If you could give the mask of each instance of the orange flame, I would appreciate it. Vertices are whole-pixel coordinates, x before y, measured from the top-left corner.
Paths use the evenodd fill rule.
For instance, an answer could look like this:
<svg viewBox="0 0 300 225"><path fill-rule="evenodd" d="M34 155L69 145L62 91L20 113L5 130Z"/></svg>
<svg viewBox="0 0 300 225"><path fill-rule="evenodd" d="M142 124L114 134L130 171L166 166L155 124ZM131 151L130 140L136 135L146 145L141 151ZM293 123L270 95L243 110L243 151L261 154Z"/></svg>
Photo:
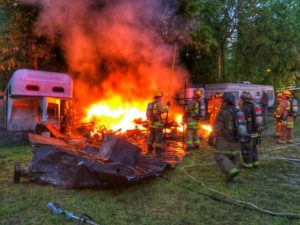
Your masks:
<svg viewBox="0 0 300 225"><path fill-rule="evenodd" d="M175 119L176 123L177 122L179 126L177 130L178 132L183 133L184 131L183 119L183 115L181 114L176 114Z"/></svg>
<svg viewBox="0 0 300 225"><path fill-rule="evenodd" d="M99 102L91 105L86 111L86 117L81 122L89 122L93 121L97 127L104 127L108 130L116 131L117 130L121 130L121 132L125 132L127 130L136 128L136 124L133 121L134 119L139 118L146 120L146 116L145 113L148 101L140 102L126 102L119 96L115 96L111 98L106 100L104 100Z"/></svg>
<svg viewBox="0 0 300 225"><path fill-rule="evenodd" d="M139 129L146 129L141 125L135 123L135 119L140 119L143 121L147 120L146 115L146 111L147 105L150 100L137 101L127 102L120 96L114 96L112 98L100 101L91 105L90 107L86 108L86 116L80 122L87 123L91 122L94 123L94 129L91 133L91 136L98 135L102 136L101 132L111 131L115 132L116 131L124 133L128 130ZM173 121L175 122L176 126L166 130L167 133L171 133L174 128L174 132L183 132L184 128L182 124L182 114L176 113ZM171 122L173 120L169 117Z"/></svg>
<svg viewBox="0 0 300 225"><path fill-rule="evenodd" d="M201 124L200 127L200 132L203 137L208 137L211 133L213 130L213 128L209 125L205 124Z"/></svg>

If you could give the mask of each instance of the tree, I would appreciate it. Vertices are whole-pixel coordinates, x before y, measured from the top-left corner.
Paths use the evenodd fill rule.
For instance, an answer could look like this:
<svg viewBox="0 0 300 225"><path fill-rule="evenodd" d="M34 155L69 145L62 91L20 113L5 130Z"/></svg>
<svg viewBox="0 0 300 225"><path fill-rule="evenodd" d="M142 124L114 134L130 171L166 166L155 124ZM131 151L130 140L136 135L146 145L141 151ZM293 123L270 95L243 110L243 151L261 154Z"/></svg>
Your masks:
<svg viewBox="0 0 300 225"><path fill-rule="evenodd" d="M298 74L293 72L298 61L297 56L299 53L299 30L297 27L297 21L292 16L296 10L295 6L297 1L278 1L240 1L241 6L238 18L237 36L233 50L234 57L231 64L235 65L232 69L236 79L240 80L244 79L259 83L269 83L278 86L291 84L297 78Z"/></svg>
<svg viewBox="0 0 300 225"><path fill-rule="evenodd" d="M191 35L191 41L184 49L186 52L182 54L183 60L187 65L191 73L191 77L194 82L200 82L202 83L207 82L226 81L225 70L227 51L230 39L236 28L236 19L235 10L237 6L237 2L233 0L201 0L201 7L197 7L200 17L198 26L195 31ZM186 55L198 58L198 60L187 58Z"/></svg>
<svg viewBox="0 0 300 225"><path fill-rule="evenodd" d="M191 12L183 15L196 15L200 18L198 24L191 33L190 42L182 48L181 58L186 65L191 74L191 77L194 82L215 82L219 80L218 73L218 61L221 68L220 81L227 82L235 82L243 80L248 80L257 83L266 83L278 86L293 84L299 79L300 29L300 2L296 0L251 0L247 1L237 0L200 0L201 6ZM192 1L185 0L180 3L188 5ZM181 7L187 10L190 7Z"/></svg>
<svg viewBox="0 0 300 225"><path fill-rule="evenodd" d="M36 37L33 32L34 22L37 17L39 12L38 8L25 5L19 5L16 1L10 0L0 0L0 15L1 19L0 26L0 71L2 72L1 81L2 87L3 89L13 71L20 68L37 69L42 68L47 70L51 65L55 64L55 56L53 46L45 37Z"/></svg>

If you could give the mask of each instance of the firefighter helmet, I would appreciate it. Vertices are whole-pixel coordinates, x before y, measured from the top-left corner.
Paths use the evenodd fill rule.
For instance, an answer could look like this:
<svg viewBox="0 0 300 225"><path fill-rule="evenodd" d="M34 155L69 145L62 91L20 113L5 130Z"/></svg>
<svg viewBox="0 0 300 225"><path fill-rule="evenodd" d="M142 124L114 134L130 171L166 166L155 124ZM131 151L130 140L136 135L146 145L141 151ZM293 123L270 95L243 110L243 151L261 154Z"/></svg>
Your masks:
<svg viewBox="0 0 300 225"><path fill-rule="evenodd" d="M244 91L241 96L241 99L246 102L252 102L253 100L253 98L250 92L248 92Z"/></svg>
<svg viewBox="0 0 300 225"><path fill-rule="evenodd" d="M284 90L282 94L284 95L282 96L285 96L289 98L292 97L292 92L289 90Z"/></svg>
<svg viewBox="0 0 300 225"><path fill-rule="evenodd" d="M225 92L222 96L223 101L231 104L235 104L235 98L232 92Z"/></svg>
<svg viewBox="0 0 300 225"><path fill-rule="evenodd" d="M196 90L194 94L194 95L196 98L200 98L204 95L203 94L201 90Z"/></svg>
<svg viewBox="0 0 300 225"><path fill-rule="evenodd" d="M158 98L163 96L163 92L161 90L160 92L156 92L154 96L154 98Z"/></svg>

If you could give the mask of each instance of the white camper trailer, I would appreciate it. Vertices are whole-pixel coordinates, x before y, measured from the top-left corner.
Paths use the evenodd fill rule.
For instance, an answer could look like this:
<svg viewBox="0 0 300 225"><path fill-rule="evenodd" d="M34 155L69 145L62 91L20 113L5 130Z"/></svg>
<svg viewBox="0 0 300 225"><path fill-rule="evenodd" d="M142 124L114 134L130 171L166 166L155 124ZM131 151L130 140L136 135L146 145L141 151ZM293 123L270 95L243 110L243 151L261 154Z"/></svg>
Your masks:
<svg viewBox="0 0 300 225"><path fill-rule="evenodd" d="M262 97L263 91L267 91L269 99L268 106L268 107L272 107L274 104L275 99L273 86L269 85L265 85L253 84L249 82L242 82L240 83L226 83L206 84L204 85L205 93L205 100L209 100L211 96L211 93L218 94L218 93L231 92L234 94L236 101L237 105L240 97L243 91L245 91L250 92L253 97L258 103Z"/></svg>
<svg viewBox="0 0 300 225"><path fill-rule="evenodd" d="M35 129L36 124L41 123L51 123L58 129L60 129L61 114L61 103L63 100L72 99L73 91L73 82L69 75L61 73L48 72L24 69L20 69L13 74L4 93L4 97L1 111L2 113L0 125L10 131L26 131Z"/></svg>

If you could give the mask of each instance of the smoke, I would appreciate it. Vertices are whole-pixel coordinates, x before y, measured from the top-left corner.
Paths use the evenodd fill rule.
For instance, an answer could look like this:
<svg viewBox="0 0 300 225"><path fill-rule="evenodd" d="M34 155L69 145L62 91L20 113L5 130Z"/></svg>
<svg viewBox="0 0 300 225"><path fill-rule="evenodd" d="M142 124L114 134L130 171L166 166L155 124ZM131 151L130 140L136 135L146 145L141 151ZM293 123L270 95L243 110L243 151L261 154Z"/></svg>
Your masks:
<svg viewBox="0 0 300 225"><path fill-rule="evenodd" d="M64 53L71 74L75 80L74 92L78 99L86 104L116 95L124 96L126 101L143 99L151 97L155 91L162 91L169 95L174 45L166 43L166 36L170 33L167 29L167 20L173 17L176 10L174 2L170 4L165 0L49 0L22 0L23 3L39 5L41 12L35 27L36 34L49 36L54 41L59 41ZM181 87L184 70L176 65L173 80L172 91ZM168 36L168 41L172 42L176 38Z"/></svg>

